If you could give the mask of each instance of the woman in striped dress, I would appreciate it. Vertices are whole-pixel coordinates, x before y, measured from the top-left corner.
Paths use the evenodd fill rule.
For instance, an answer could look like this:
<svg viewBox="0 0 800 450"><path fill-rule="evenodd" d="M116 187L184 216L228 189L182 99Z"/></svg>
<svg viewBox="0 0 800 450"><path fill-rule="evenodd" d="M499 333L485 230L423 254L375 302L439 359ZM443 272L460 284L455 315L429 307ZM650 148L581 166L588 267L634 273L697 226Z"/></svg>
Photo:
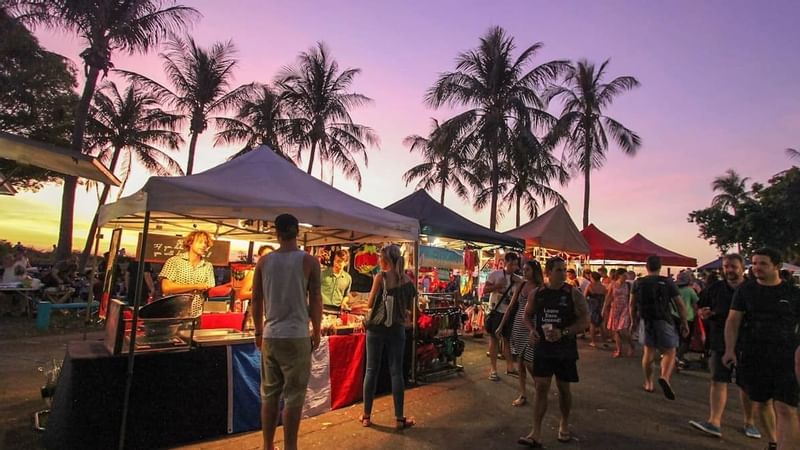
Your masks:
<svg viewBox="0 0 800 450"><path fill-rule="evenodd" d="M517 363L520 393L517 399L512 402L512 406L521 406L527 403L526 382L527 374L526 363L531 364L533 360L533 348L529 343L530 330L526 326L524 319L525 308L529 298L533 297L535 290L543 284L543 274L538 261L530 260L523 267L523 275L524 281L517 287L499 328L502 330L507 321L513 320L512 335L510 340L511 352Z"/></svg>

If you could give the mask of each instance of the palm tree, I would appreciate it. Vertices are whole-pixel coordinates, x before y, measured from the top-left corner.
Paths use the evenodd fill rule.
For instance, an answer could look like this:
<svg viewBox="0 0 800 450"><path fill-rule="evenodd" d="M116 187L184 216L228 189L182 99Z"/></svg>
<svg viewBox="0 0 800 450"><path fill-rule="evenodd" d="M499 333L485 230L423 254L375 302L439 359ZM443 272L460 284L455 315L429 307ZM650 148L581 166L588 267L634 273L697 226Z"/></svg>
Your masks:
<svg viewBox="0 0 800 450"><path fill-rule="evenodd" d="M750 180L748 177L741 177L734 169L729 169L721 176L715 178L712 183L712 188L714 192L719 192L712 200L712 206L725 210L730 209L736 215L737 210L741 204L749 198L746 187L746 183Z"/></svg>
<svg viewBox="0 0 800 450"><path fill-rule="evenodd" d="M543 44L537 43L526 48L515 58L511 57L516 47L513 37L508 36L501 27L493 27L483 36L478 47L458 55L455 71L443 73L427 92L426 101L431 107L438 108L446 105L471 107L456 118L467 125L466 139L475 149L474 160L483 170L473 171L479 176L489 179L490 229L496 229L503 163L510 153L512 130L518 120L539 125L543 122L543 109L547 106L539 92L569 67L567 61L550 61L528 70L531 61Z"/></svg>
<svg viewBox="0 0 800 450"><path fill-rule="evenodd" d="M554 97L561 97L564 103L561 118L570 137L565 153L565 159L570 162L571 166L580 170L584 176L584 200L583 223L585 229L589 224L590 182L591 171L599 169L603 166L609 146L609 136L626 155L634 156L641 145L641 138L635 133L604 113L618 95L641 85L633 76L620 76L607 83L603 80L609 59L602 63L599 68L585 60L581 60L571 70L565 81L566 86L551 88L550 95Z"/></svg>
<svg viewBox="0 0 800 450"><path fill-rule="evenodd" d="M788 157L792 159L796 159L800 160L800 150L798 150L791 148L787 148L785 151Z"/></svg>
<svg viewBox="0 0 800 450"><path fill-rule="evenodd" d="M511 157L506 164L510 166L503 170L507 177L501 185L501 189L506 191L502 201L510 208L514 206L516 213L516 228L521 225L521 209L523 202L529 217L537 217L541 207L545 207L548 202L555 204L567 203L560 193L551 187L551 182L556 181L562 186L566 185L569 179L569 173L552 153L553 148L561 138L555 134L560 130L556 127L542 140L538 139L531 131L529 127L520 127L515 133Z"/></svg>
<svg viewBox="0 0 800 450"><path fill-rule="evenodd" d="M249 97L242 100L238 107L238 111L235 118L215 118L215 128L219 130L216 135L214 145L231 145L244 143L243 148L229 158L230 160L243 155L262 145L266 145L279 155L294 163L286 145L290 123L286 116L285 106L282 98L278 95L267 85L260 85Z"/></svg>
<svg viewBox="0 0 800 450"><path fill-rule="evenodd" d="M13 5L14 13L27 23L75 32L83 38L87 46L79 55L83 59L86 79L80 100L76 108L71 147L77 154L84 151L84 137L89 110L100 73L106 74L113 65L111 61L112 52L145 53L170 33L181 30L199 14L194 8L177 5L172 1L158 0L20 0ZM73 215L77 177L65 176L57 253L57 258L66 258L72 253Z"/></svg>
<svg viewBox="0 0 800 450"><path fill-rule="evenodd" d="M171 114L162 110L157 100L132 82L122 93L114 82L108 82L95 93L93 106L90 112L88 123L89 136L87 142L101 160L106 163L113 174L122 157L124 178L127 182L133 158L142 164L149 172L163 176L183 173L179 164L166 153L155 146L165 147L171 150L177 150L184 140L175 130L181 119L179 115ZM81 256L81 267L85 265L92 248L94 234L97 228L98 215L96 211L90 227L86 243ZM98 210L107 200L110 189L110 185L104 185L98 200ZM124 181L119 193L124 190Z"/></svg>
<svg viewBox="0 0 800 450"><path fill-rule="evenodd" d="M353 122L350 113L352 108L372 103L371 99L361 94L350 92L355 76L361 72L359 68L348 68L340 71L338 63L331 55L324 43L318 42L316 46L300 54L296 65L284 68L275 81L287 105L292 123L291 139L298 149L298 158L303 150L310 149L307 171L311 175L317 151L319 151L320 167L326 161L341 169L346 178L355 180L360 191L362 183L360 170L354 158L354 154L363 156L365 168L368 164L367 146L378 146L378 137L371 128Z"/></svg>
<svg viewBox="0 0 800 450"><path fill-rule="evenodd" d="M145 76L128 71L118 71L146 88L163 104L169 104L185 115L190 121L190 136L189 153L186 174L192 175L198 137L206 130L210 116L224 111L240 103L250 95L254 86L253 84L242 85L234 89L229 90L237 60L233 57L236 51L232 41L214 43L209 49L200 48L191 37L184 38L174 35L167 43L167 52L160 55L163 60L163 67L174 91Z"/></svg>
<svg viewBox="0 0 800 450"><path fill-rule="evenodd" d="M445 192L448 187L454 190L457 195L465 200L469 198L469 190L465 180L471 185L475 182L468 168L470 164L469 152L460 141L457 130L450 121L440 125L437 120L432 119L431 132L427 138L417 135L408 136L403 141L404 145L409 146L411 152L417 151L423 155L424 161L405 172L403 179L406 185L419 178L417 189L429 190L440 185L440 204L444 205Z"/></svg>

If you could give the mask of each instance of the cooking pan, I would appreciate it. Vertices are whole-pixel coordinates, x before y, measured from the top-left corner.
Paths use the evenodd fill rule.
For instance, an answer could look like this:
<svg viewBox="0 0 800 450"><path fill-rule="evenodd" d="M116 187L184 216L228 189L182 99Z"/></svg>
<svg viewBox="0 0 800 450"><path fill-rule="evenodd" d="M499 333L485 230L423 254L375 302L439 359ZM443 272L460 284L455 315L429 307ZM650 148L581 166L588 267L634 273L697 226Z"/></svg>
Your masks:
<svg viewBox="0 0 800 450"><path fill-rule="evenodd" d="M139 311L139 317L144 319L165 318L193 318L198 316L198 309L192 307L195 300L202 306L202 297L191 294L177 294L163 297L151 303L141 307ZM203 310L200 307L199 311Z"/></svg>

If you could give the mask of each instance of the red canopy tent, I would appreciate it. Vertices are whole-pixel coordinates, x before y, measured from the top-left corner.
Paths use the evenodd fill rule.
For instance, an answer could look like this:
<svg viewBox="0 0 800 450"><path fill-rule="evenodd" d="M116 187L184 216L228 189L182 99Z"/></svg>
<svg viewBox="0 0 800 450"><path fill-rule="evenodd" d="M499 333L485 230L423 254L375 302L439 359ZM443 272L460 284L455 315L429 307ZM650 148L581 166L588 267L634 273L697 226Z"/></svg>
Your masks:
<svg viewBox="0 0 800 450"><path fill-rule="evenodd" d="M650 253L644 252L630 246L621 243L615 240L592 224L580 232L589 244L590 248L590 260L613 260L624 261L645 262Z"/></svg>
<svg viewBox="0 0 800 450"><path fill-rule="evenodd" d="M687 257L662 247L649 240L638 232L628 240L624 242L624 244L646 253L658 255L661 258L663 266L697 267L697 262L696 258Z"/></svg>

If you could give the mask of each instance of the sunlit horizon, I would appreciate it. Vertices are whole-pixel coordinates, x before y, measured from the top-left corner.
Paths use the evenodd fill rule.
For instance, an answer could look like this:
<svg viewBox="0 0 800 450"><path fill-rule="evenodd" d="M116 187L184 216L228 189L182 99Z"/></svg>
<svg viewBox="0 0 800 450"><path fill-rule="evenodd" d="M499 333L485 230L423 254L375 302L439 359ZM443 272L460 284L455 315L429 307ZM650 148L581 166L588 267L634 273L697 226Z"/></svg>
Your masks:
<svg viewBox="0 0 800 450"><path fill-rule="evenodd" d="M446 119L453 110L433 110L424 105L423 96L440 72L452 70L457 53L477 46L479 37L495 24L503 27L515 38L518 49L539 41L546 45L534 61L535 65L553 59L588 59L599 64L610 57L608 76L633 75L643 86L619 97L608 113L642 136L644 145L636 157L626 157L612 144L605 167L592 173L590 221L621 242L638 232L664 247L697 258L700 265L716 257L717 250L699 237L696 225L687 222L688 212L709 206L712 196L711 181L729 168L760 183L792 165L782 149L800 146L800 61L790 57L800 45L793 18L800 16L800 4L787 1L760 5L744 2L572 2L564 4L509 2L498 5L479 2L454 2L383 4L359 1L342 5L309 3L276 4L253 1L236 2L236 7L208 0L180 2L198 8L204 16L189 31L202 46L231 38L239 51L235 83L270 82L281 67L294 63L297 54L324 40L341 67L361 67L352 89L375 99L375 104L353 110L354 121L373 127L381 139L381 147L369 150L369 168L360 163L363 179L361 192L337 171L334 187L382 208L417 190L401 182L402 173L422 160L401 144L404 136L428 133L430 118ZM38 193L20 193L13 197L0 197L4 219L0 225L0 238L47 250L57 241L61 188L50 185ZM78 38L70 34L37 28L35 33L44 47L71 59L82 73L77 54L84 48ZM74 250L81 249L97 203L96 194L79 186L75 212ZM199 138L195 173L224 162L238 147L212 147L214 130L210 128ZM114 67L133 70L164 82L158 51L145 55L113 55ZM568 201L570 214L580 229L583 204L583 177L577 173L566 188L556 187ZM489 208L478 211L448 190L444 204L469 219L488 227ZM129 195L142 187L148 176L137 166L122 195ZM514 210L507 210L497 224L499 232L514 228ZM186 167L188 133L186 146L172 156ZM136 233L125 232L127 248L135 249ZM554 102L549 112L557 114L561 106ZM330 181L330 167L324 167L325 181ZM319 164L315 162L314 177L320 177Z"/></svg>

